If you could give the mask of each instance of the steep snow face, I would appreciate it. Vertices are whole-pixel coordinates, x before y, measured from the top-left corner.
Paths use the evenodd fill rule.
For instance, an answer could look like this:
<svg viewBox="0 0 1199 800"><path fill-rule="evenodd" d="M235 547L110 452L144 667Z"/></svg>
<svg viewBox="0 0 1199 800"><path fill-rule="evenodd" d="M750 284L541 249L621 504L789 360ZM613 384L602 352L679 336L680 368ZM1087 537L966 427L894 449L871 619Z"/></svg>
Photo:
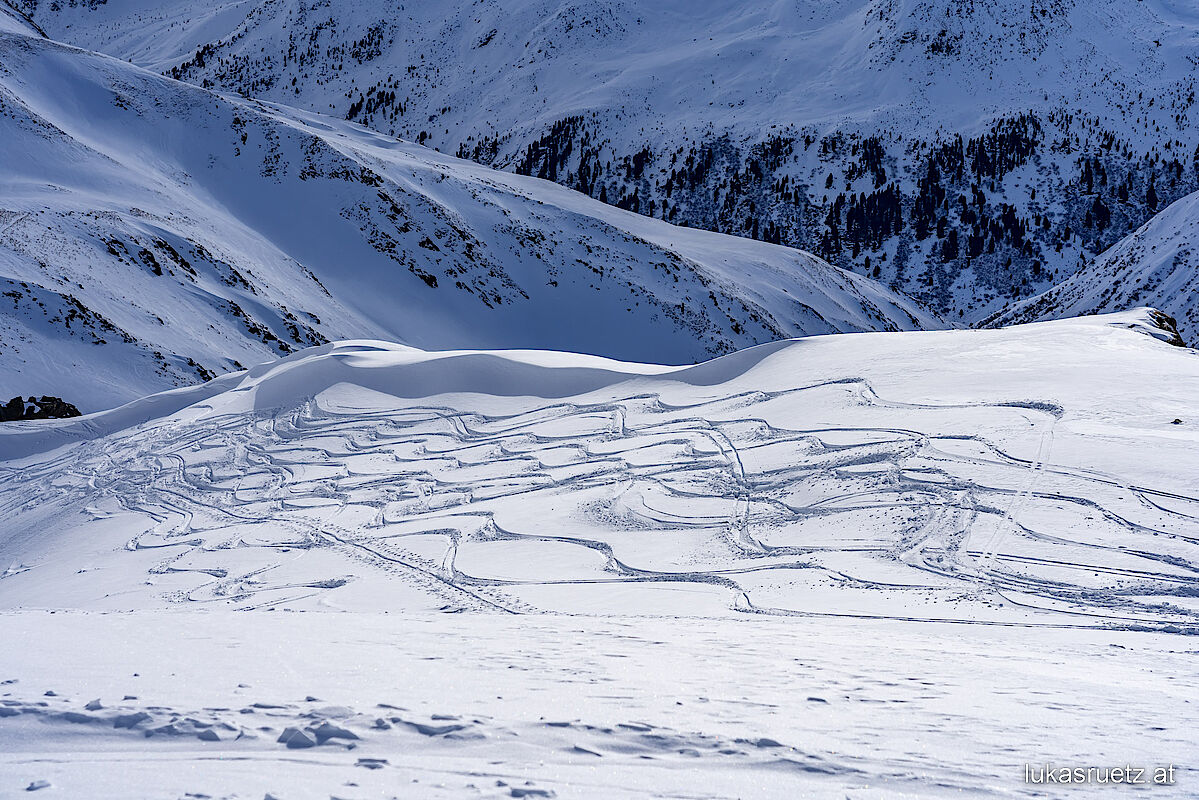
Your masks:
<svg viewBox="0 0 1199 800"><path fill-rule="evenodd" d="M326 112L513 171L545 177L648 216L804 248L900 287L956 318L974 322L1057 283L1168 203L1199 188L1194 159L1199 136L1188 118L1195 100L1193 62L1199 55L1199 17L1192 3L1170 0L842 0L638 3L583 0L415 3L364 0L210 4L129 0L72 4L26 0L26 7L56 36L193 82Z"/></svg>
<svg viewBox="0 0 1199 800"><path fill-rule="evenodd" d="M213 94L107 58L16 33L0 35L0 110L0 381L14 393L56 395L89 411L270 359L295 349L349 337L384 337L427 347L548 347L668 363L689 363L760 342L805 334L939 327L942 323L909 300L800 251L672 226L613 208L545 181L499 173L335 120Z"/></svg>
<svg viewBox="0 0 1199 800"><path fill-rule="evenodd" d="M1175 202L1135 232L1105 252L1068 280L994 318L988 323L997 326L1120 310L1144 304L1151 304L1174 317L1182 340L1191 343L1199 342L1199 192Z"/></svg>
<svg viewBox="0 0 1199 800"><path fill-rule="evenodd" d="M984 331L842 335L766 344L695 366L662 367L543 351L428 353L379 342L352 341L306 350L244 374L78 419L0 425L0 501L8 508L0 560L14 565L0 585L0 607L145 608L188 602L235 608L334 606L365 611L438 608L715 616L755 613L1191 630L1199 621L1199 496L1197 492L1199 353L1164 343L1149 311Z"/></svg>

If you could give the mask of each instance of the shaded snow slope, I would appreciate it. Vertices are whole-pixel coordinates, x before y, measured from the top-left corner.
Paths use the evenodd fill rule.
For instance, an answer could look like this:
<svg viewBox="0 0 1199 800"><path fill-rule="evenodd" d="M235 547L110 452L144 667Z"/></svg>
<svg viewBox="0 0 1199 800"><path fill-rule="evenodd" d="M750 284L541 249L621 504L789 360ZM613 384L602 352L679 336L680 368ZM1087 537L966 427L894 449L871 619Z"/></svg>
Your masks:
<svg viewBox="0 0 1199 800"><path fill-rule="evenodd" d="M199 604L223 607L455 608L722 616L739 612L900 618L1025 625L1071 625L1192 629L1199 614L1199 501L1193 396L1199 389L1199 356L1161 341L1149 311L985 331L831 336L767 344L692 367L660 367L548 352L423 352L377 342L345 342L304 351L241 375L79 419L0 426L3 486L7 522L0 560L12 564L0 586L0 607L114 608Z"/></svg>
<svg viewBox="0 0 1199 800"><path fill-rule="evenodd" d="M196 83L316 110L508 169L551 179L648 216L804 248L908 291L930 306L972 323L1060 282L1167 204L1197 188L1194 61L1199 57L1199 13L1186 0L669 0L655 3L584 0L406 3L383 0L278 0L268 3L137 0L74 3L22 0L53 35Z"/></svg>
<svg viewBox="0 0 1199 800"><path fill-rule="evenodd" d="M938 327L938 320L870 280L845 273L803 252L675 227L606 206L551 183L498 173L332 119L227 97L175 82L116 60L15 33L0 33L0 362L0 381L11 393L59 395L89 411L263 361L299 348L359 336L399 340L423 347L546 347L668 363L689 363L763 341L826 332Z"/></svg>
<svg viewBox="0 0 1199 800"><path fill-rule="evenodd" d="M1024 301L989 321L989 325L1004 325L1123 310L1140 305L1151 305L1175 317L1182 340L1191 344L1199 341L1199 192L1175 202L1135 232L1105 252L1065 282L1033 298Z"/></svg>

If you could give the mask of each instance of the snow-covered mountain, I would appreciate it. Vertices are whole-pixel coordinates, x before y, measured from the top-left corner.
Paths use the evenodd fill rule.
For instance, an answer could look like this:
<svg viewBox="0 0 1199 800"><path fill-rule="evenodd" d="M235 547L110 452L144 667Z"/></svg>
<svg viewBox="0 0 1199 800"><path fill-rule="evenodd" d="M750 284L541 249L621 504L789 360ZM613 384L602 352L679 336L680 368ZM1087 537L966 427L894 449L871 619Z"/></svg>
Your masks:
<svg viewBox="0 0 1199 800"><path fill-rule="evenodd" d="M977 322L1062 280L1170 202L1198 188L1196 127L1191 122L1199 44L1199 15L1186 0L790 0L607 2L588 0L512 0L400 3L389 0L275 0L271 3L128 0L85 2L15 0L53 35L193 82L333 114L508 170L545 177L650 217L802 247L904 289L956 318Z"/></svg>
<svg viewBox="0 0 1199 800"><path fill-rule="evenodd" d="M766 344L688 368L647 365L555 352L426 352L370 340L321 345L248 371L80 419L0 424L0 635L8 645L0 674L0 791L50 784L71 797L390 797L538 797L745 796L746 785L765 797L1077 797L1077 786L1017 788L1023 764L1078 751L1180 770L1155 796L1185 798L1195 774L1193 649L1181 635L1199 631L1199 353L1170 345L1151 312L1145 311L992 330L837 335Z"/></svg>
<svg viewBox="0 0 1199 800"><path fill-rule="evenodd" d="M1175 202L1135 232L1105 252L1065 282L996 316L988 324L1003 325L1115 311L1147 303L1174 317L1182 339L1189 343L1199 343L1199 192Z"/></svg>
<svg viewBox="0 0 1199 800"><path fill-rule="evenodd" d="M1199 352L1185 346L1197 323L1192 243L1199 151L1190 122L1199 15L1186 0L664 0L450 0L438 3L345 0L0 0L0 433L0 796L326 800L330 798L1044 798L1074 800L1087 790L1045 777L1053 769L1101 763L1141 769L1154 798L1192 798L1199 780L1193 635L1199 634ZM1150 302L1163 307L1016 325L1010 323ZM950 323L862 272L911 289L952 316ZM779 243L811 246L855 272Z"/></svg>
<svg viewBox="0 0 1199 800"><path fill-rule="evenodd" d="M756 343L805 334L938 327L942 324L912 301L798 250L677 227L617 209L545 181L501 173L332 119L215 94L114 60L18 32L23 23L12 15L11 30L0 35L0 384L12 394L55 394L89 411L270 359L294 349L349 337L386 338L424 347L544 347L671 363L689 363Z"/></svg>

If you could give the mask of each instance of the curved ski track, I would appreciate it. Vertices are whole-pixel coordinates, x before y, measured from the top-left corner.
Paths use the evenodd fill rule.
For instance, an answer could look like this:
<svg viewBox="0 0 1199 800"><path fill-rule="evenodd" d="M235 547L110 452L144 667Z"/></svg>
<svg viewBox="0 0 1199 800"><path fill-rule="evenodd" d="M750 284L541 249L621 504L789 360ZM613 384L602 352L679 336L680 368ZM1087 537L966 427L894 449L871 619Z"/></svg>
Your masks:
<svg viewBox="0 0 1199 800"><path fill-rule="evenodd" d="M1199 614L1199 498L1131 484L1118 476L1050 461L1059 408L1037 402L962 406L913 405L885 401L863 379L852 378L779 392L743 392L675 407L650 393L591 404L555 402L500 416L437 406L355 409L319 395L298 409L148 427L76 446L32 467L0 469L0 514L21 524L22 513L41 506L96 509L108 502L148 523L125 547L162 550L151 574L189 573L196 585L164 596L171 601L258 608L319 600L355 580L398 581L433 595L445 610L578 611L572 591L639 584L727 593L721 609L764 614L853 616L1012 625L1114 626L1192 632ZM854 417L902 421L905 427L804 425L808 407L824 409L831 401ZM342 558L345 572L314 579L295 569L312 550ZM969 428L985 427L1020 440L1004 449ZM652 600L622 612L659 614Z"/></svg>

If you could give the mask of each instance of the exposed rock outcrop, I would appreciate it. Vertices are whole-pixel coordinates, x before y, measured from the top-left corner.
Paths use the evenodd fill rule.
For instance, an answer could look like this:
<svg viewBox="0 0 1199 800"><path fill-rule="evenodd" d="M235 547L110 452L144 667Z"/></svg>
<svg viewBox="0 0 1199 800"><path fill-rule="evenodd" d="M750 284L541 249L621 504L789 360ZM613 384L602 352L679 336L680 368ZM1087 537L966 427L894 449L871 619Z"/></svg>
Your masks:
<svg viewBox="0 0 1199 800"><path fill-rule="evenodd" d="M31 396L26 399L16 396L0 407L0 422L24 420L75 417L82 415L77 407L57 397L43 396L36 398Z"/></svg>

